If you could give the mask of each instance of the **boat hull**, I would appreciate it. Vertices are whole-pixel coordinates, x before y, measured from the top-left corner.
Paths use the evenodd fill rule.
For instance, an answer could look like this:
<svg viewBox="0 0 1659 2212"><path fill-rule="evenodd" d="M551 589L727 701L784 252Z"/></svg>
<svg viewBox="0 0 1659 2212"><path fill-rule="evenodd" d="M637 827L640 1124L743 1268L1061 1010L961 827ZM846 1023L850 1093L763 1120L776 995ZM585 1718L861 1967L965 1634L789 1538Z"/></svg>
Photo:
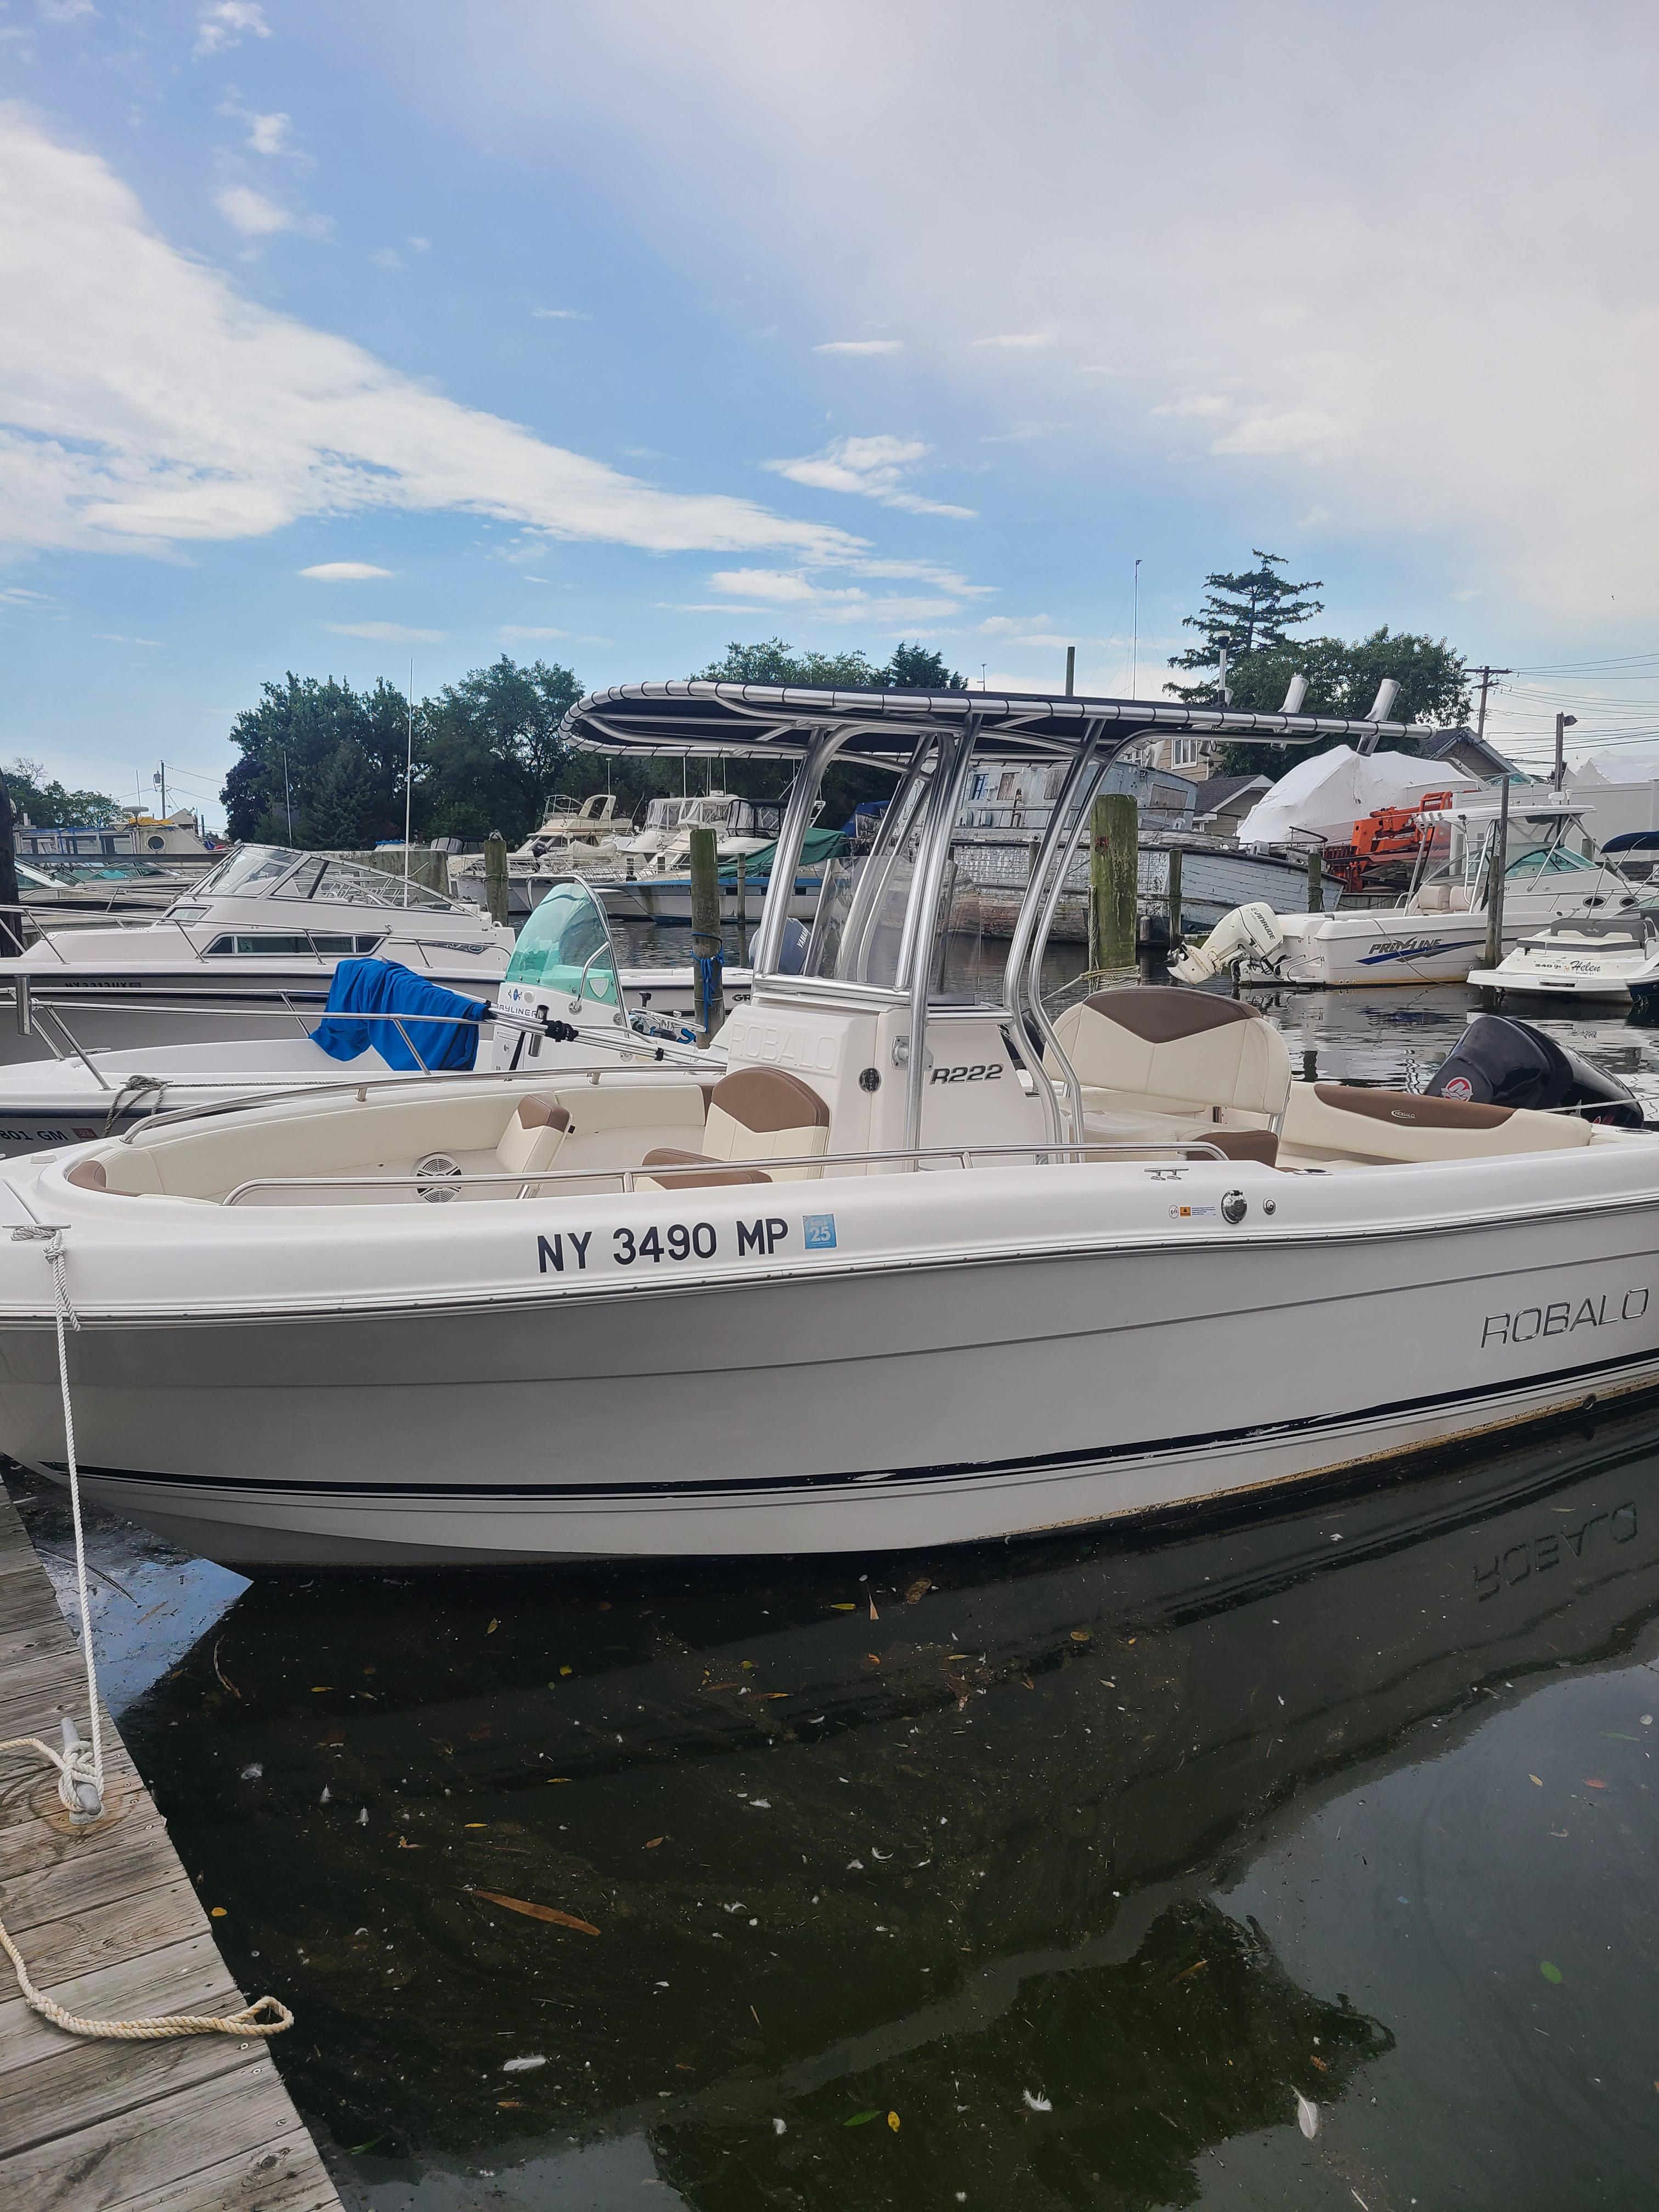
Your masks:
<svg viewBox="0 0 1659 2212"><path fill-rule="evenodd" d="M621 1287L614 1270L544 1291L505 1283L490 1297L316 1312L97 1318L98 1266L70 1231L70 1278L88 1320L71 1344L76 1435L88 1494L195 1550L234 1565L371 1565L908 1549L1152 1514L1399 1459L1659 1385L1659 1196L1425 1226L1449 1173L1498 1190L1516 1184L1516 1163L1387 1172L1397 1218L1359 1231L1314 1227L1354 1176L1291 1179L1238 1167L1185 1176L1192 1208L1216 1205L1225 1179L1302 1225L1162 1241L1143 1235L1069 1249L761 1269L745 1279ZM53 1476L64 1470L54 1339L44 1314L0 1322L0 1449ZM854 1250L921 1184L957 1183L956 1176L809 1186L809 1207L832 1200ZM993 1213L1012 1184L1055 1171L978 1176ZM806 1224L782 1193L767 1198L798 1247ZM10 1247L5 1279L40 1268L40 1247ZM651 1218L637 1200L601 1209L605 1219ZM1387 1346L1369 1370L1355 1346Z"/></svg>

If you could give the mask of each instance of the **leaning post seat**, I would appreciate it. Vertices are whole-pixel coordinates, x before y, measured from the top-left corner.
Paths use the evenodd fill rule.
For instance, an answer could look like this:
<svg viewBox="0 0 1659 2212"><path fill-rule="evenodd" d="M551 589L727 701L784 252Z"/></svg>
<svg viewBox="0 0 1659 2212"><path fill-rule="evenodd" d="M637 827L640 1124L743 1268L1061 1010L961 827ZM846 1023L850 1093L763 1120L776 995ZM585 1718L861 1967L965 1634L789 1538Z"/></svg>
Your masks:
<svg viewBox="0 0 1659 2212"><path fill-rule="evenodd" d="M830 1109L817 1093L799 1078L780 1068L739 1068L721 1078L710 1091L701 1152L659 1146L645 1155L645 1169L683 1169L687 1173L661 1177L664 1188L688 1187L693 1183L805 1179L819 1171L805 1166L765 1170L764 1161L823 1155L828 1149ZM697 1173L725 1164L739 1164L758 1170L748 1175Z"/></svg>
<svg viewBox="0 0 1659 2212"><path fill-rule="evenodd" d="M1250 1006L1212 993L1151 985L1114 988L1094 994L1063 1011L1054 1024L1056 1036L1084 1089L1085 1108L1092 1112L1238 1113L1276 1125L1291 1094L1292 1074L1289 1049L1280 1032Z"/></svg>
<svg viewBox="0 0 1659 2212"><path fill-rule="evenodd" d="M1317 1083L1296 1085L1283 1121L1283 1143L1295 1154L1384 1163L1423 1163L1582 1147L1593 1141L1593 1129L1585 1117L1386 1090Z"/></svg>

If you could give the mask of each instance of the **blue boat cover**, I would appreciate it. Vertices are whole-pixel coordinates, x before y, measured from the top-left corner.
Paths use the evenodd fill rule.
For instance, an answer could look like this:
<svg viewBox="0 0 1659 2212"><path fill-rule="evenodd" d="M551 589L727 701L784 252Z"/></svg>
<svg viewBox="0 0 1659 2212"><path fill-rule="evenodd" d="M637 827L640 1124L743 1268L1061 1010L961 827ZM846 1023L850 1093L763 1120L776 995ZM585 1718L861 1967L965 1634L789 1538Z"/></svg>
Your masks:
<svg viewBox="0 0 1659 2212"><path fill-rule="evenodd" d="M477 1024L488 1017L488 1007L432 982L398 963L371 957L340 960L331 982L324 1019L313 1033L313 1041L331 1057L348 1062L374 1046L390 1066L404 1072L473 1070L480 1034ZM404 1017L402 1029L389 1016Z"/></svg>

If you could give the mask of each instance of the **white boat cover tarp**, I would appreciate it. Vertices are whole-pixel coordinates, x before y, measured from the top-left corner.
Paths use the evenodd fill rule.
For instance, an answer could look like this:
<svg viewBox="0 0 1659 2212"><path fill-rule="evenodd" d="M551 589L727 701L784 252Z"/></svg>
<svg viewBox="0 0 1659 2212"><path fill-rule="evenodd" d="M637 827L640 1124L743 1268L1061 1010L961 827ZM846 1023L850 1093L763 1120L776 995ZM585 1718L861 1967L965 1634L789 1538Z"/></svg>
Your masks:
<svg viewBox="0 0 1659 2212"><path fill-rule="evenodd" d="M1451 792L1455 799L1480 790L1480 781L1441 763L1390 750L1363 757L1345 744L1299 762L1265 793L1238 826L1238 842L1243 845L1310 844L1316 842L1347 842L1357 822L1380 806L1416 806L1429 792Z"/></svg>

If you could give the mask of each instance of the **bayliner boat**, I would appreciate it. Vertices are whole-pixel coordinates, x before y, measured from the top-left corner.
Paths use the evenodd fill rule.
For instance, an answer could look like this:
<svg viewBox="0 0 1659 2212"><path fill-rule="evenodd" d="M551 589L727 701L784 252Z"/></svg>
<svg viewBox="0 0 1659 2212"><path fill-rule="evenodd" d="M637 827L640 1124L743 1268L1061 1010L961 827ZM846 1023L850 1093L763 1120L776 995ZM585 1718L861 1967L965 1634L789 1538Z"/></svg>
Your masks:
<svg viewBox="0 0 1659 2212"><path fill-rule="evenodd" d="M1474 969L1468 981L1504 994L1624 1005L1653 1005L1659 1000L1659 915L1648 908L1607 917L1579 915L1565 916L1527 937L1495 967Z"/></svg>
<svg viewBox="0 0 1659 2212"><path fill-rule="evenodd" d="M1442 809L1435 835L1423 837L1411 886L1395 907L1315 914L1273 914L1260 904L1247 909L1267 922L1239 933L1240 908L1224 919L1201 948L1189 948L1184 963L1172 963L1171 972L1195 983L1234 963L1245 983L1281 982L1335 988L1367 984L1462 980L1483 957L1487 934L1486 898L1500 817L1498 804L1484 799ZM1640 896L1612 861L1592 860L1571 849L1566 841L1589 809L1550 792L1537 799L1514 797L1510 806L1504 872L1504 944L1509 946L1545 925L1569 916L1622 915L1637 908Z"/></svg>
<svg viewBox="0 0 1659 2212"><path fill-rule="evenodd" d="M220 1034L225 1024L198 1024L216 1034L197 1042L112 1050L75 1048L72 1027L60 1012L41 1020L40 1035L61 1042L56 1056L0 1066L0 1157L125 1132L155 1114L340 1083L342 1061L314 1041L319 1015L309 1012L291 1035L248 1037ZM688 969L617 969L604 913L580 878L556 883L520 935L501 987L516 997L520 985L550 973L548 948L556 943L574 979L562 1006L546 988L538 989L541 1012L580 1033L560 1042L537 1036L535 1057L570 1066L617 1060L617 1054L694 1042L691 970ZM494 1003L482 1041L483 1063L511 1070L526 1042L509 1015L496 1040ZM371 1042L349 1066L353 1079L392 1079L399 1072ZM375 1017L391 1035L418 1048L421 1032L409 1017ZM749 972L735 968L724 971L723 986L730 1004L747 998ZM606 957L586 968L586 955L603 945ZM329 1007L334 1008L339 978L338 968L331 981ZM167 1024L166 1010L149 1018Z"/></svg>
<svg viewBox="0 0 1659 2212"><path fill-rule="evenodd" d="M179 1116L0 1170L0 1449L60 1477L66 1451L55 1332L57 1284L74 1309L68 1371L82 1479L99 1500L225 1561L346 1563L830 1551L969 1540L1156 1511L1371 1466L1659 1386L1659 1152L1620 1085L1547 1056L1505 1082L1506 1103L1458 1096L1455 1053L1428 1096L1295 1083L1284 1039L1247 1002L1168 988L1099 991L1050 1021L1036 988L1048 920L1103 771L1123 745L1166 729L1282 744L1391 726L1141 702L983 694L830 693L694 682L611 690L572 708L566 738L599 749L799 762L773 881L787 884L823 776L839 759L885 766L897 787L867 853L830 863L810 930L769 902L758 933L754 995L720 1032L727 1073L711 1084L666 1065L544 1070L530 1036L490 1079L430 1079ZM951 849L974 763L1038 757L1067 769L999 981L957 988L951 955ZM506 988L521 1022L570 993L573 963L550 946L543 974Z"/></svg>
<svg viewBox="0 0 1659 2212"><path fill-rule="evenodd" d="M477 909L373 867L320 854L267 846L243 846L234 852L155 919L122 926L52 931L15 958L0 959L0 991L10 991L19 1014L14 1030L0 1025L0 1062L46 1056L54 1009L71 1016L76 1042L118 1047L200 1041L204 1017L219 1017L209 1036L294 1036L304 1027L303 1013L320 1014L337 960L373 955L400 961L456 991L485 995L506 970L514 937Z"/></svg>

